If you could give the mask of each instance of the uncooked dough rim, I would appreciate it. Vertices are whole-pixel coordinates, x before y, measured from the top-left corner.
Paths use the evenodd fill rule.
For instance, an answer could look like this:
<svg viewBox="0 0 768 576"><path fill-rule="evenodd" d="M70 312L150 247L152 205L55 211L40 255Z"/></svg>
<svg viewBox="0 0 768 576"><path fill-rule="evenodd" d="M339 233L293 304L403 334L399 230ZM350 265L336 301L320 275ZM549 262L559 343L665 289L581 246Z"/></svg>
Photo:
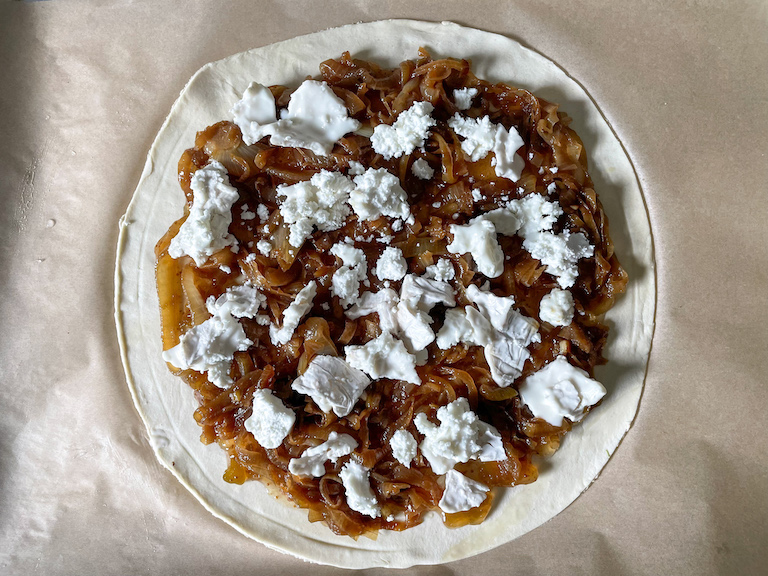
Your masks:
<svg viewBox="0 0 768 576"><path fill-rule="evenodd" d="M127 225L121 219L121 228L118 241L117 250L115 285L115 315L122 360L126 371L126 376L133 399L139 413L148 431L151 431L151 424L142 406L142 400L133 376L128 355L128 344L126 340L124 327L122 323L121 300L123 285L120 266L127 237ZM293 554L306 560L319 561L313 558L293 550L287 550L260 538L239 525L236 520L221 512L216 508L208 503L203 495L181 475L179 471L172 466L165 460L158 447L152 442L153 448L162 464L172 472L179 480L211 513L227 522L245 535L260 541L269 547ZM623 144L607 119L586 90L576 81L558 66L552 63L572 81L576 83L583 94L587 96L592 103L600 118L608 127L614 140L619 143L623 154L632 169L634 181L639 192L645 214L645 221L650 231L650 221L648 217L647 204L634 166ZM651 324L655 323L656 300L657 296L654 251L652 237L648 264L653 277L653 296L651 319ZM170 114L158 133L158 137L153 144L144 170L137 189L137 193L148 174L152 173L153 163L152 152L170 121ZM188 88L204 71L239 55L234 55L226 59L205 65L194 74L181 93L182 96ZM499 545L498 541L485 546L478 547L464 554L448 559L453 560L479 553ZM648 354L646 354L640 389L641 395L648 368ZM417 21L393 21L393 25L425 24ZM369 566L392 566L380 557L378 562L367 564ZM424 562L417 561L409 563L394 562L397 566L405 567ZM139 194L135 194L126 212L126 216L130 215L134 201ZM336 564L332 562L327 562L335 565L353 567L362 567L358 564L349 565L344 563ZM622 434L613 450L617 448L632 422ZM580 495L597 478L597 474L579 493ZM545 58L529 48L520 46L523 50L532 52L539 57ZM170 111L173 113L181 97L181 95ZM542 520L537 525L549 520L551 516ZM637 411L636 407L632 420L636 419ZM313 539L306 534L302 534L303 538ZM327 542L316 540L326 547ZM651 333L649 343L649 350L653 334ZM515 42L508 38L502 37L507 41ZM605 467L603 463L597 473ZM564 506L569 506L575 498ZM314 35L308 35L300 38L306 38ZM484 34L497 35L480 31ZM350 547L345 545L341 548ZM381 24L375 22L370 24Z"/></svg>

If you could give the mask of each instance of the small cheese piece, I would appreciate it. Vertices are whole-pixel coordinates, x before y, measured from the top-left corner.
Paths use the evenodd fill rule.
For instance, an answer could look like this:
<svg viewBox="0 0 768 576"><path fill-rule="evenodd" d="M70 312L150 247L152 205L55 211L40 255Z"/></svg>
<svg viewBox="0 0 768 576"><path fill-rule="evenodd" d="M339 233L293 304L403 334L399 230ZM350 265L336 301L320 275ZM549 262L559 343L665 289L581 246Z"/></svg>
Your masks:
<svg viewBox="0 0 768 576"><path fill-rule="evenodd" d="M430 326L432 319L428 313L408 303L408 301L401 299L397 306L396 314L396 318L398 326L397 335L411 354L415 354L424 350L435 339L435 335ZM422 365L426 362L417 362L417 365Z"/></svg>
<svg viewBox="0 0 768 576"><path fill-rule="evenodd" d="M467 87L455 90L454 89L453 95L454 103L459 110L466 110L471 107L473 98L478 94L477 88Z"/></svg>
<svg viewBox="0 0 768 576"><path fill-rule="evenodd" d="M414 274L407 274L403 280L401 288L400 299L421 310L427 313L437 304L442 304L448 307L456 306L454 289L446 282L440 281L418 276Z"/></svg>
<svg viewBox="0 0 768 576"><path fill-rule="evenodd" d="M438 426L432 423L423 412L416 415L414 422L419 432L425 436L419 447L435 473L444 474L458 463L463 463L473 459L484 461L500 461L507 457L500 434L494 427L479 420L476 414L469 409L469 404L466 398L462 397L437 410L437 419L442 423Z"/></svg>
<svg viewBox="0 0 768 576"><path fill-rule="evenodd" d="M335 431L330 433L327 441L317 446L309 448L298 458L294 458L289 461L288 467L291 474L302 476L321 477L325 475L325 463L329 461L335 463L338 459L351 453L358 445L356 441L352 436L345 434L339 434Z"/></svg>
<svg viewBox="0 0 768 576"><path fill-rule="evenodd" d="M441 258L433 265L427 266L425 272L424 276L429 279L433 279L442 282L447 282L455 278L455 270L450 260L446 258Z"/></svg>
<svg viewBox="0 0 768 576"><path fill-rule="evenodd" d="M528 407L533 415L546 421L553 426L561 426L565 417L574 422L580 421L584 416L588 408L595 405L607 392L601 383L589 377L587 372L570 364L564 356L559 356L536 373L527 377L519 387L520 398Z"/></svg>
<svg viewBox="0 0 768 576"><path fill-rule="evenodd" d="M532 256L546 266L546 272L554 276L563 289L572 287L578 275L578 262L581 258L590 257L594 254L594 246L590 245L585 235L581 232L572 234L566 230L559 234L555 234L551 232L539 232L526 237L522 245Z"/></svg>
<svg viewBox="0 0 768 576"><path fill-rule="evenodd" d="M254 343L246 335L240 323L230 314L225 314L221 316L215 316L192 328L182 336L178 345L164 352L162 356L165 361L182 370L189 369L207 373L208 380L220 388L226 388L233 384L229 372L235 351L246 351Z"/></svg>
<svg viewBox="0 0 768 576"><path fill-rule="evenodd" d="M449 127L457 134L465 139L461 143L462 150L475 162L485 157L492 150L494 154L492 164L497 175L515 181L520 178L524 164L523 158L517 152L525 143L514 126L507 130L502 124L493 124L488 116L475 119L461 116L457 112L448 122Z"/></svg>
<svg viewBox="0 0 768 576"><path fill-rule="evenodd" d="M381 516L381 510L375 495L370 485L369 469L354 461L345 463L340 472L339 476L345 489L347 503L351 509L365 515L375 518Z"/></svg>
<svg viewBox="0 0 768 576"><path fill-rule="evenodd" d="M543 297L540 303L540 315L541 320L555 326L567 326L572 322L574 313L574 302L573 297L570 291L555 288Z"/></svg>
<svg viewBox="0 0 768 576"><path fill-rule="evenodd" d="M406 193L401 186L398 178L383 168L376 169L368 168L364 173L354 178L355 187L349 195L349 204L361 220L374 220L382 216L397 218L408 221L412 219Z"/></svg>
<svg viewBox="0 0 768 576"><path fill-rule="evenodd" d="M556 202L550 202L541 194L534 193L517 200L513 200L509 202L506 209L514 213L520 222L520 226L516 233L524 239L538 232L551 230L558 217L562 215L563 211L560 205ZM500 233L510 235L515 232L503 232L497 228Z"/></svg>
<svg viewBox="0 0 768 576"><path fill-rule="evenodd" d="M462 149L472 162L476 162L485 157L492 149L495 143L495 126L490 120L488 116L475 119L463 116L457 113L453 117L448 120L449 127L458 135L464 138L461 144Z"/></svg>
<svg viewBox="0 0 768 576"><path fill-rule="evenodd" d="M418 178L422 180L431 180L434 175L434 170L428 163L425 159L419 158L412 163L411 169L412 173Z"/></svg>
<svg viewBox="0 0 768 576"><path fill-rule="evenodd" d="M399 281L404 277L407 271L407 263L400 248L393 247L387 247L378 259L373 273L381 280L390 280Z"/></svg>
<svg viewBox="0 0 768 576"><path fill-rule="evenodd" d="M461 343L465 343L470 345L474 345L474 331L472 326L468 320L464 309L450 309L446 311L444 323L437 335L436 342L439 348L443 350L447 350Z"/></svg>
<svg viewBox="0 0 768 576"><path fill-rule="evenodd" d="M265 240L259 240L256 245L256 247L261 254L268 257L271 253L272 245L269 241Z"/></svg>
<svg viewBox="0 0 768 576"><path fill-rule="evenodd" d="M370 139L375 152L382 155L386 160L400 157L405 154L410 154L417 148L423 147L431 128L437 123L430 115L434 109L431 103L425 102L415 102L408 110L403 111L392 125L380 124L375 127Z"/></svg>
<svg viewBox="0 0 768 576"><path fill-rule="evenodd" d="M249 145L269 134L271 144L277 146L306 148L319 155L329 155L337 141L346 134L356 130L361 126L358 121L350 118L343 102L326 83L313 80L306 80L291 94L287 109L282 111L277 121L275 102L270 90L256 83L252 83L244 94L242 99L233 106L231 113L235 122L241 130L244 142Z"/></svg>
<svg viewBox="0 0 768 576"><path fill-rule="evenodd" d="M441 499L437 505L446 513L455 513L467 511L480 506L485 500L490 489L488 486L467 477L455 470L449 470L445 476L445 488Z"/></svg>
<svg viewBox="0 0 768 576"><path fill-rule="evenodd" d="M495 140L493 149L494 157L491 163L498 177L506 178L513 181L520 179L525 163L522 156L518 152L524 145L524 141L514 126L507 130L503 126L498 125L496 131Z"/></svg>
<svg viewBox="0 0 768 576"><path fill-rule="evenodd" d="M495 278L503 274L504 254L497 240L494 224L490 221L482 219L475 219L469 225L450 225L450 231L454 237L453 241L447 246L448 251L455 254L471 254L478 272L489 278Z"/></svg>
<svg viewBox="0 0 768 576"><path fill-rule="evenodd" d="M312 233L315 226L322 231L336 230L342 226L350 211L347 202L355 186L349 178L339 173L322 170L313 175L309 181L305 181L289 186L281 185L276 188L276 196L283 199L279 207L281 215L290 228L289 243L298 249Z"/></svg>
<svg viewBox="0 0 768 576"><path fill-rule="evenodd" d="M193 192L193 201L186 219L169 245L168 253L174 259L188 254L193 258L197 266L202 266L212 254L228 246L237 248L237 241L229 232L229 226L232 222L231 208L240 196L237 189L231 186L226 168L219 162L213 160L204 167L199 169L192 175L190 185Z"/></svg>
<svg viewBox="0 0 768 576"><path fill-rule="evenodd" d="M310 396L322 411L327 412L333 411L338 417L347 416L370 383L370 379L362 372L352 367L341 358L325 355L319 355L314 357L304 373L293 381L290 387L297 392Z"/></svg>
<svg viewBox="0 0 768 576"><path fill-rule="evenodd" d="M245 145L250 145L260 140L271 133L272 129L271 125L277 121L277 115L276 104L272 92L266 87L253 81L244 93L242 99L233 106L230 112L236 125L240 128Z"/></svg>
<svg viewBox="0 0 768 576"><path fill-rule="evenodd" d="M253 393L252 415L244 421L244 428L253 435L256 440L263 448L272 449L279 447L290 432L295 422L295 415L293 411L285 406L269 389L258 389Z"/></svg>
<svg viewBox="0 0 768 576"><path fill-rule="evenodd" d="M236 318L252 318L256 315L258 310L266 305L266 297L258 291L256 287L251 284L247 283L243 285L233 286L227 289L226 292L217 298L209 297L206 301L206 308L213 316L221 316L226 313L230 314Z"/></svg>
<svg viewBox="0 0 768 576"><path fill-rule="evenodd" d="M270 325L269 333L271 341L275 345L282 345L286 343L291 339L296 328L299 324L301 319L307 314L312 307L313 300L317 291L317 286L314 280L308 283L296 296L293 301L284 311L282 325L279 329L275 324Z"/></svg>
<svg viewBox="0 0 768 576"><path fill-rule="evenodd" d="M220 298L209 297L206 302L206 306L212 317L191 329L181 336L179 344L162 353L163 359L179 369L190 369L207 373L208 380L220 388L226 388L233 384L229 372L235 351L245 351L254 343L247 337L242 326L235 318L252 318L257 315L259 308L265 305L266 298L251 284L229 288Z"/></svg>
<svg viewBox="0 0 768 576"><path fill-rule="evenodd" d="M259 218L260 222L263 223L268 220L270 215L269 210L265 204L259 204L257 207L256 213Z"/></svg>
<svg viewBox="0 0 768 576"><path fill-rule="evenodd" d="M392 452L394 458L403 465L409 468L411 463L417 454L417 442L411 433L404 429L400 429L395 432L390 439L390 445Z"/></svg>
<svg viewBox="0 0 768 576"><path fill-rule="evenodd" d="M396 313L399 297L393 290L386 288L376 292L365 292L361 295L356 304L346 311L346 315L351 319L356 319L373 313L377 313L379 317L379 324L383 332L396 332L398 328Z"/></svg>
<svg viewBox="0 0 768 576"><path fill-rule="evenodd" d="M380 336L363 345L351 346L346 346L345 353L347 362L352 366L366 373L373 379L386 378L406 381L418 385L422 382L415 369L416 361L413 355L409 353L402 342L396 339L388 332L383 332Z"/></svg>
<svg viewBox="0 0 768 576"><path fill-rule="evenodd" d="M342 260L342 266L333 274L331 290L340 300L343 306L347 307L356 302L359 296L359 284L367 279L367 259L363 250L356 248L350 243L340 242L331 247L331 254L338 257Z"/></svg>

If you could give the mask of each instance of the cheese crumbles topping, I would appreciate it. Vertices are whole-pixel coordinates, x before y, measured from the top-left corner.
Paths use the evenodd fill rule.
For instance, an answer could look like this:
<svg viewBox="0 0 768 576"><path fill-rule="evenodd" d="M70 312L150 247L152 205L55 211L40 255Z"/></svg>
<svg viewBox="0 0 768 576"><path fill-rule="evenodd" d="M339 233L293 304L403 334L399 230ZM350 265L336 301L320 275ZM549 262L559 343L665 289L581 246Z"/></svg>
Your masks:
<svg viewBox="0 0 768 576"><path fill-rule="evenodd" d="M290 354L304 346L285 393L263 372L249 396L249 415L241 424L263 449L278 451L305 420L322 414L322 422L360 425L362 414L374 421L383 401L378 391L383 382L394 382L399 403L418 390L454 386L440 405L418 406L403 426L387 433L382 449L403 469L428 467L440 477L438 508L450 515L486 506L490 487L457 470L471 462L492 463L508 459L504 436L487 418L490 414L472 409L485 394L514 403L551 426L580 421L606 390L563 354L532 372L529 361L544 337L577 322L575 288L581 261L594 255L596 247L559 202L561 172L556 165L542 170L539 152L528 149L519 126L493 119L493 105L483 107L486 89L466 86L449 90L449 115L434 101L417 100L385 121L378 117L370 130L347 108L353 100L340 98L344 91L325 82L306 80L292 92L252 83L230 112L245 144L304 150L323 159L319 169L304 173L288 170L272 195L262 193L260 180L245 199L223 164L214 159L191 173L189 214L167 248L171 258L191 257L197 267L214 266L236 282L204 302L208 317L187 330L162 357L176 368L201 372L215 387L239 389L232 376L243 368L241 354L267 343L255 343L253 335L266 330L269 344ZM380 469L370 463L371 448L334 429L307 446L292 441L286 470L297 478L324 478L331 468L349 509L371 519L398 522L388 509ZM450 161L490 166L506 191L502 195L468 177L471 214L457 202L444 154L443 142L454 143L458 154ZM546 288L533 307L500 288L512 286L511 278L533 283L544 277ZM468 400L460 383L464 373L453 364L468 355L483 360L471 368L474 379ZM307 250L316 250L319 258L303 287L293 281L308 261L299 257ZM527 170L548 182L534 191L516 184ZM342 316L344 328L322 338L323 317ZM532 271L510 260L510 246L537 260ZM434 195L429 204L439 217L425 216L424 204L416 195L423 189ZM584 344L567 335L558 340L560 354ZM244 246L230 230L234 223L255 236ZM240 264L219 254L225 249L240 255ZM371 151L348 160L342 155L356 149Z"/></svg>

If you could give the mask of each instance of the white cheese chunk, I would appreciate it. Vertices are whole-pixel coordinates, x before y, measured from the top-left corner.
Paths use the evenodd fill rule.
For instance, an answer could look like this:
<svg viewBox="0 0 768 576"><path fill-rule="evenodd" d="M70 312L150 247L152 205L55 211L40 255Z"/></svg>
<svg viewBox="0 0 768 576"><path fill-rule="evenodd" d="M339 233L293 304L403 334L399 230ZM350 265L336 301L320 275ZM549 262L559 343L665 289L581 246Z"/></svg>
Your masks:
<svg viewBox="0 0 768 576"><path fill-rule="evenodd" d="M567 326L572 322L574 313L574 300L570 291L555 288L543 297L540 303L540 311L539 315L542 321L550 324L554 326Z"/></svg>
<svg viewBox="0 0 768 576"><path fill-rule="evenodd" d="M271 341L275 345L281 345L287 343L292 337L301 320L309 311L312 307L313 300L317 291L317 286L314 280L308 283L296 296L291 304L284 310L282 326L279 329L275 324L270 325L269 333Z"/></svg>
<svg viewBox="0 0 768 576"><path fill-rule="evenodd" d="M517 152L525 143L514 126L506 130L502 124L493 124L488 116L476 119L464 117L457 113L448 122L450 128L458 135L464 138L461 144L462 150L475 162L485 157L492 150L494 154L492 164L497 175L515 181L520 178L524 164L523 158Z"/></svg>
<svg viewBox="0 0 768 576"><path fill-rule="evenodd" d="M526 237L522 245L532 256L546 266L546 272L556 277L559 285L564 289L573 286L578 275L578 262L581 258L590 257L594 254L594 246L590 245L585 235L581 232L572 234L567 230L559 234L548 232L539 232Z"/></svg>
<svg viewBox="0 0 768 576"><path fill-rule="evenodd" d="M340 300L343 306L347 307L353 304L359 298L359 286L361 282L367 279L367 259L363 251L348 243L340 242L331 247L330 253L342 260L342 266L333 273L331 290Z"/></svg>
<svg viewBox="0 0 768 576"><path fill-rule="evenodd" d="M455 470L449 470L445 476L445 488L441 499L437 505L446 513L455 513L467 511L480 506L486 499L490 488L484 484L468 478Z"/></svg>
<svg viewBox="0 0 768 576"><path fill-rule="evenodd" d="M376 126L370 138L374 151L388 160L412 153L417 148L423 147L431 128L437 123L430 115L434 109L431 103L425 102L415 102L408 110L403 111L392 125L380 124Z"/></svg>
<svg viewBox="0 0 768 576"><path fill-rule="evenodd" d="M246 335L242 326L236 319L243 317L252 318L257 315L257 310L265 304L266 298L250 285L231 287L220 298L209 297L205 304L212 317L191 329L181 336L179 344L163 353L163 359L179 369L190 369L207 373L208 380L220 388L226 388L233 384L229 372L236 351L246 351L253 343Z"/></svg>
<svg viewBox="0 0 768 576"><path fill-rule="evenodd" d="M343 102L326 83L313 80L305 80L291 95L287 109L281 112L280 120L276 120L276 112L274 99L269 89L252 82L243 97L231 110L235 123L240 127L244 142L249 145L269 134L271 144L277 146L306 148L319 155L328 155L337 141L346 134L356 130L361 126L358 121L350 118Z"/></svg>
<svg viewBox="0 0 768 576"><path fill-rule="evenodd" d="M413 355L409 353L402 342L395 339L389 332L383 332L380 336L363 345L345 347L346 360L352 366L366 373L373 379L386 378L406 381L418 385L422 383L415 369L416 361Z"/></svg>
<svg viewBox="0 0 768 576"><path fill-rule="evenodd" d="M450 309L446 311L444 323L437 335L436 342L439 348L443 350L447 350L461 343L465 343L470 345L474 345L474 331L472 326L467 319L464 309Z"/></svg>
<svg viewBox="0 0 768 576"><path fill-rule="evenodd" d="M272 125L277 121L277 111L273 94L268 88L256 82L252 82L244 93L242 99L233 106L230 112L236 125L240 128L244 143L250 145L260 140L271 133L273 129Z"/></svg>
<svg viewBox="0 0 768 576"><path fill-rule="evenodd" d="M347 202L355 186L349 178L339 173L323 170L314 174L309 181L305 181L289 186L281 185L276 188L276 196L283 199L278 208L284 220L290 227L289 243L298 249L312 233L315 226L322 231L336 230L342 226L350 211Z"/></svg>
<svg viewBox="0 0 768 576"><path fill-rule="evenodd" d="M265 204L259 204L257 207L256 213L259 218L261 224L262 223L268 220L270 215L269 210Z"/></svg>
<svg viewBox="0 0 768 576"><path fill-rule="evenodd" d="M365 515L375 518L381 516L381 510L375 495L370 485L369 470L357 462L351 461L343 465L339 475L345 490L347 503L351 509Z"/></svg>
<svg viewBox="0 0 768 576"><path fill-rule="evenodd" d="M256 440L263 448L272 449L279 447L290 432L295 422L295 415L293 411L285 406L269 389L258 389L253 393L252 415L244 421L244 428L253 435Z"/></svg>
<svg viewBox="0 0 768 576"><path fill-rule="evenodd" d="M411 169L412 173L418 178L422 180L431 180L434 175L434 170L425 159L419 158L412 163Z"/></svg>
<svg viewBox="0 0 768 576"><path fill-rule="evenodd" d="M271 253L272 245L269 241L265 240L259 240L256 245L256 247L261 254L268 257Z"/></svg>
<svg viewBox="0 0 768 576"><path fill-rule="evenodd" d="M471 254L478 272L489 278L496 278L503 272L504 254L497 240L494 224L490 221L482 219L476 219L466 225L450 225L450 231L454 237L452 242L447 246L448 252L456 254Z"/></svg>
<svg viewBox="0 0 768 576"><path fill-rule="evenodd" d="M428 313L413 306L406 301L401 299L397 306L396 314L396 318L398 326L397 335L411 354L414 354L423 350L435 339L435 335L430 326L432 320ZM425 363L417 361L417 366Z"/></svg>
<svg viewBox="0 0 768 576"><path fill-rule="evenodd" d="M473 98L478 94L478 90L475 88L467 87L455 90L454 89L453 95L454 103L459 110L466 110L471 107Z"/></svg>
<svg viewBox="0 0 768 576"><path fill-rule="evenodd" d="M406 430L402 429L395 432L390 439L390 445L392 452L394 458L403 465L409 468L411 463L417 454L417 442L411 433Z"/></svg>
<svg viewBox="0 0 768 576"><path fill-rule="evenodd" d="M510 386L521 374L524 363L531 356L526 347L535 341L540 341L537 322L513 309L514 297L499 297L489 292L478 289L474 284L467 288L467 298L478 307L467 306L463 311L457 310L447 310L445 321L437 336L437 345L442 349L448 349L460 343L482 346L494 380L500 388Z"/></svg>
<svg viewBox="0 0 768 576"><path fill-rule="evenodd" d="M335 432L331 432L327 441L317 446L309 448L298 458L294 458L289 461L288 467L290 473L299 476L321 477L325 475L325 463L329 461L335 463L338 459L351 453L358 445L356 441L352 436Z"/></svg>
<svg viewBox="0 0 768 576"><path fill-rule="evenodd" d="M514 126L507 130L499 124L496 129L495 140L493 149L494 157L491 163L498 177L506 178L513 181L517 181L521 176L525 163L522 156L518 152L524 145L524 141Z"/></svg>
<svg viewBox="0 0 768 576"><path fill-rule="evenodd" d="M325 355L317 355L311 362L304 373L293 381L290 387L297 392L310 396L322 411L327 412L333 411L339 417L347 416L370 383L370 379L362 372L352 367L341 358Z"/></svg>
<svg viewBox="0 0 768 576"><path fill-rule="evenodd" d="M392 247L387 247L378 259L373 273L381 280L393 280L397 281L402 279L405 275L407 271L407 263L400 248Z"/></svg>
<svg viewBox="0 0 768 576"><path fill-rule="evenodd" d="M419 447L435 473L444 474L458 463L463 463L473 459L484 461L497 461L505 459L506 455L500 435L494 427L479 420L476 414L470 410L468 400L462 397L437 410L437 419L441 422L438 426L429 421L424 413L418 413L413 420L419 432L425 436Z"/></svg>
<svg viewBox="0 0 768 576"><path fill-rule="evenodd" d="M541 231L551 230L558 217L562 215L563 211L560 205L556 202L550 202L543 195L534 193L526 196L518 200L513 200L508 203L507 209L513 212L518 218L521 224L517 234L524 238Z"/></svg>
<svg viewBox="0 0 768 576"><path fill-rule="evenodd" d="M354 178L355 187L349 195L349 204L361 220L374 220L382 216L397 218L408 221L412 219L406 193L402 188L398 178L383 168L376 169L368 168L364 173Z"/></svg>
<svg viewBox="0 0 768 576"><path fill-rule="evenodd" d="M436 304L442 304L448 307L455 306L455 293L453 288L446 282L418 276L414 274L407 274L403 280L401 288L400 299L408 303L412 306L428 313Z"/></svg>
<svg viewBox="0 0 768 576"><path fill-rule="evenodd" d="M427 266L425 272L425 278L432 279L443 282L447 282L455 278L455 270L450 260L446 258L441 258L433 265Z"/></svg>
<svg viewBox="0 0 768 576"><path fill-rule="evenodd" d="M227 289L226 292L217 298L209 297L206 301L206 308L213 316L221 316L227 313L237 318L252 318L257 314L258 310L266 305L266 297L252 284L247 283L243 285L233 286Z"/></svg>
<svg viewBox="0 0 768 576"><path fill-rule="evenodd" d="M378 313L380 326L383 332L396 332L398 328L396 316L396 311L399 298L397 294L392 290L387 288L376 292L365 292L361 295L356 304L346 311L346 315L351 319L356 319L374 313Z"/></svg>
<svg viewBox="0 0 768 576"><path fill-rule="evenodd" d="M606 393L605 388L597 381L589 377L587 372L570 364L564 356L559 356L536 373L527 377L519 387L520 398L528 407L534 416L542 419L554 426L561 426L565 417L574 422L578 422L584 417L587 408L597 403Z"/></svg>
<svg viewBox="0 0 768 576"><path fill-rule="evenodd" d="M458 135L464 138L461 144L462 149L472 162L476 162L486 156L493 148L495 141L495 126L490 120L488 116L476 119L465 117L457 113L453 117L448 120L449 127Z"/></svg>
<svg viewBox="0 0 768 576"><path fill-rule="evenodd" d="M213 159L208 165L197 170L192 176L190 185L193 192L193 201L186 219L179 229L178 233L170 242L168 253L174 259L188 254L193 258L197 266L202 266L212 254L228 246L237 248L237 240L228 232L232 219L231 208L240 196L237 189L231 186L226 168Z"/></svg>
<svg viewBox="0 0 768 576"><path fill-rule="evenodd" d="M513 295L501 297L497 296L489 291L480 290L476 285L472 284L466 288L466 295L468 300L477 306L477 308L491 323L497 330L501 330L506 323L509 315L512 313L515 300Z"/></svg>

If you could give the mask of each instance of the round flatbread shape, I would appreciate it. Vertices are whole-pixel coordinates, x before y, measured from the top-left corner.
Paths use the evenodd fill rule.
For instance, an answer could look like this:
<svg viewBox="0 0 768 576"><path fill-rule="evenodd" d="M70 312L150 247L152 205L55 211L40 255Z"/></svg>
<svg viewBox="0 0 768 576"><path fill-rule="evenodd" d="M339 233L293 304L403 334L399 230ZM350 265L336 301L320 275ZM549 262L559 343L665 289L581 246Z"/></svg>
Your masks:
<svg viewBox="0 0 768 576"><path fill-rule="evenodd" d="M561 512L594 480L631 425L639 404L652 337L655 306L655 283L652 241L644 200L631 163L616 135L584 89L551 61L505 37L456 25L400 20L344 26L245 52L202 67L185 87L154 142L136 192L120 225L116 275L116 318L123 361L129 386L158 458L208 510L248 536L273 548L315 562L351 568L443 563L483 552L524 534ZM595 371L608 392L600 407L572 431L533 484L498 491L489 517L482 524L449 530L435 513L420 525L403 532L380 531L376 539L335 536L324 524L308 522L307 513L269 495L262 483L229 484L222 479L228 456L220 448L199 443L200 430L192 415L197 406L192 389L169 372L161 356L160 318L156 292L154 245L183 211L184 199L178 187L176 165L184 150L193 144L196 131L230 116L228 111L251 82L296 86L307 76L316 75L319 62L339 56L342 50L389 68L416 54L422 45L436 57L448 56L471 59L476 76L487 80L513 83L560 105L560 109L575 115L573 127L583 140L590 157L590 174L610 222L616 252L630 279L627 290L605 317L612 330L604 354L609 363Z"/></svg>

